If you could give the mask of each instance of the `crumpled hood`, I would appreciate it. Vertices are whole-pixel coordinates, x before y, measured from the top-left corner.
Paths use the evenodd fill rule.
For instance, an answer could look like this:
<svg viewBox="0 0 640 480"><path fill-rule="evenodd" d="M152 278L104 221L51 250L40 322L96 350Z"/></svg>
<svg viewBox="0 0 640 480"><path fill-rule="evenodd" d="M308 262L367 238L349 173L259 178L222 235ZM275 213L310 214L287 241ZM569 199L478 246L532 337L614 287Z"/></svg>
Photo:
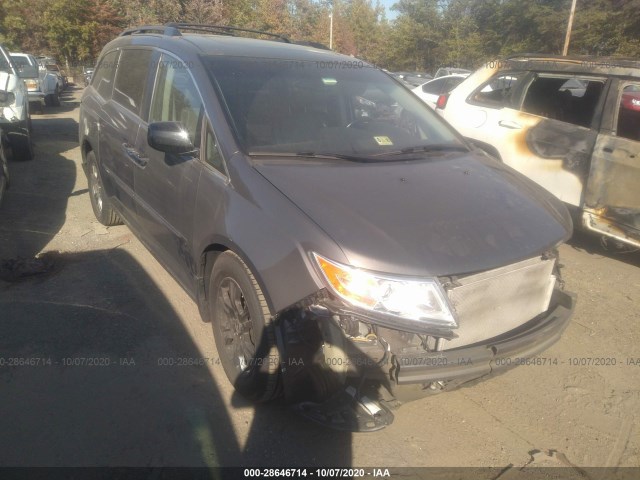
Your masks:
<svg viewBox="0 0 640 480"><path fill-rule="evenodd" d="M535 256L556 245L570 236L572 227L570 218L563 204L514 170L476 153L449 153L420 160L372 163L344 162L337 163L308 160L258 162L255 168L325 231L342 249L351 265L376 271L409 275L449 275L475 272L494 268Z"/></svg>

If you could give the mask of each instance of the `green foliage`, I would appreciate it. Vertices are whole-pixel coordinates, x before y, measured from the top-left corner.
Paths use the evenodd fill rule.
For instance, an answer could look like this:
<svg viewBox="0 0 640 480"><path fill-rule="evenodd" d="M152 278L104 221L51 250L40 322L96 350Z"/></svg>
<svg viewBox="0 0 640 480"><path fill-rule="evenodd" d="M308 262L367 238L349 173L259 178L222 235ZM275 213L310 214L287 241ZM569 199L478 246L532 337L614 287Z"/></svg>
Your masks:
<svg viewBox="0 0 640 480"><path fill-rule="evenodd" d="M571 0L398 0L394 6L396 18L388 20L378 0L2 0L0 7L0 41L14 50L57 56L61 61L91 63L106 43L126 27L175 21L225 24L272 31L297 39L329 44L330 14L333 18L333 50L361 58L391 70L435 71L441 65L473 68L493 57L520 52L562 53ZM576 54L640 56L640 0L579 0L568 53Z"/></svg>

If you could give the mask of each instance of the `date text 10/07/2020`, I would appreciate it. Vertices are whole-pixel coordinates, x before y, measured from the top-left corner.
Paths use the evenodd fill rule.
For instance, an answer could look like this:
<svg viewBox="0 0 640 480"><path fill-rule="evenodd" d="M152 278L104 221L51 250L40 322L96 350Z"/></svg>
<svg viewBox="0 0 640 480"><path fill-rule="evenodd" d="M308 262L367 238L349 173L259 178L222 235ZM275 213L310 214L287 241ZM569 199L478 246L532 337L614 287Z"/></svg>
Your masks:
<svg viewBox="0 0 640 480"><path fill-rule="evenodd" d="M391 474L388 468L374 468L370 469L360 468L261 468L248 468L243 470L244 478L251 478L255 477L266 478L282 477L297 478L348 478L367 477L390 478Z"/></svg>

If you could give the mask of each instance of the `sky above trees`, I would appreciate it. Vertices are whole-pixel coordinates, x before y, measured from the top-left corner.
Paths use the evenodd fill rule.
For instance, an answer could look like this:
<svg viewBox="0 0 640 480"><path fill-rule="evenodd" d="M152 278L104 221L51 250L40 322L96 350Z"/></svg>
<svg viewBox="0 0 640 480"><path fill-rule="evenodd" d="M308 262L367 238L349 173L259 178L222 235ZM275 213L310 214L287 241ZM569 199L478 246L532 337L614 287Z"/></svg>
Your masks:
<svg viewBox="0 0 640 480"><path fill-rule="evenodd" d="M358 57L390 70L433 71L443 65L473 68L496 56L526 52L560 54L562 50L571 0L102 0L3 0L0 6L0 41L14 51L53 55L62 63L92 65L104 45L126 27L143 24L182 21L231 25L274 31L294 39L329 43L329 14L333 3L333 50ZM640 56L640 0L579 0L569 54Z"/></svg>

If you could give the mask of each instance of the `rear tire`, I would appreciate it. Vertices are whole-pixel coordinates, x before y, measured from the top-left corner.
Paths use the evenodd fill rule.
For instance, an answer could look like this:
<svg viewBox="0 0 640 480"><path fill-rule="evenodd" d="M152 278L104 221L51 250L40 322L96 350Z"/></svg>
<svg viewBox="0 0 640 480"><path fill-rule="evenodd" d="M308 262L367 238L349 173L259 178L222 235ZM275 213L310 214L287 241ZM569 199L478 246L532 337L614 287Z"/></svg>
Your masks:
<svg viewBox="0 0 640 480"><path fill-rule="evenodd" d="M240 257L230 250L219 255L213 267L208 289L209 313L218 352L224 371L236 390L248 399L258 402L267 402L276 398L280 393L280 358L275 339L275 334L271 316L264 296L254 276Z"/></svg>
<svg viewBox="0 0 640 480"><path fill-rule="evenodd" d="M61 106L60 98L59 97L60 94L57 88L54 94L53 93L53 97L52 102L53 100L52 106L57 107Z"/></svg>
<svg viewBox="0 0 640 480"><path fill-rule="evenodd" d="M93 211L96 218L100 223L106 226L111 226L118 225L122 223L121 219L113 208L104 191L103 185L99 169L95 155L93 151L87 152L87 167L89 190L90 198Z"/></svg>
<svg viewBox="0 0 640 480"><path fill-rule="evenodd" d="M46 95L44 100L45 102L45 106L50 107L56 107L60 106L59 92L58 87L56 87L55 92L51 94Z"/></svg>

